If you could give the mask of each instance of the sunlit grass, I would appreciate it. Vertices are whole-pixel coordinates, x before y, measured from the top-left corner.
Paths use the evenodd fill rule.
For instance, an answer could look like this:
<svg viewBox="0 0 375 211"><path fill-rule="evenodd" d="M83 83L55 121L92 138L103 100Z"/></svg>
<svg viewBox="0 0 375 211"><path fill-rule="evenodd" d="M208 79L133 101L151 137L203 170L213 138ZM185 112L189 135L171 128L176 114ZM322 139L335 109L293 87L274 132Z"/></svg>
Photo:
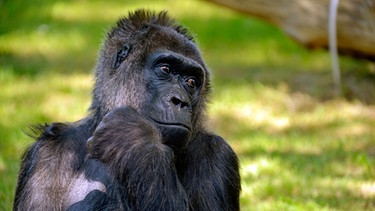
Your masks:
<svg viewBox="0 0 375 211"><path fill-rule="evenodd" d="M276 28L221 7L199 1L125 1L54 1L42 0L29 3L17 0L3 2L0 7L0 96L0 210L11 210L20 156L25 149L33 141L22 132L31 124L58 121L66 122L75 121L85 116L90 103L90 94L93 83L92 74L100 44L108 28L113 25L115 20L129 11L141 7L159 10L166 9L182 23L192 30L207 62L213 73L213 95L209 106L210 128L228 140L240 158L242 182L241 205L242 210L371 210L375 205L375 131L375 106L367 102L375 102L373 74L374 64L346 58L341 59L346 98L333 98L329 55L324 50L310 51L302 48L287 38Z"/></svg>

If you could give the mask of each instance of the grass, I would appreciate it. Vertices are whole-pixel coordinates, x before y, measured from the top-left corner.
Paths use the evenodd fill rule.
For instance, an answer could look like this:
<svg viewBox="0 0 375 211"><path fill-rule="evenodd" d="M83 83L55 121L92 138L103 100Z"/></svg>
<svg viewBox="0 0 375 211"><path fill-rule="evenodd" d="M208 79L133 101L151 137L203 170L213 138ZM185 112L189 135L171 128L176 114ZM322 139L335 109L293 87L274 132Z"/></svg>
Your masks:
<svg viewBox="0 0 375 211"><path fill-rule="evenodd" d="M74 121L84 116L90 103L90 91L92 87L92 71L95 65L98 49L107 29L113 24L117 17L126 14L128 10L143 7L159 10L166 9L181 22L194 32L204 56L214 75L213 82L214 91L209 109L211 128L227 139L239 156L241 164L242 185L241 210L373 210L375 205L375 136L374 75L375 67L373 63L345 58L340 59L344 84L344 97L334 97L331 78L329 55L323 50L308 51L297 45L272 26L226 9L200 1L180 1L176 4L170 1L92 1L53 1L41 0L29 2L15 0L0 2L0 202L0 210L11 210L21 154L32 141L23 132L29 124L56 121Z"/></svg>

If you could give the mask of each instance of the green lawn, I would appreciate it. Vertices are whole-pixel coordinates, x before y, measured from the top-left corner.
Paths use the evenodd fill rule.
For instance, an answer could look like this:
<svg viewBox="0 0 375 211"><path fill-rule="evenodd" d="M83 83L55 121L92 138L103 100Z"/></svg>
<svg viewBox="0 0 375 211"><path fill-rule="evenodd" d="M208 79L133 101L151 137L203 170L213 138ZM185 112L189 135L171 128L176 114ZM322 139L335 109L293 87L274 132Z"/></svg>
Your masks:
<svg viewBox="0 0 375 211"><path fill-rule="evenodd" d="M275 28L262 22L214 5L199 1L148 1L87 1L50 1L46 0L30 1L0 1L0 210L11 210L20 157L32 140L23 134L29 124L57 121L74 121L84 116L90 103L90 92L93 84L92 71L96 62L97 53L106 31L117 18L136 8L166 9L182 23L193 31L205 58L213 73L214 91L209 109L211 128L228 140L239 156L241 164L242 185L241 206L243 210L375 210L375 67L373 63L345 58L340 59L343 76L345 97L333 97L329 54L322 50L308 51L300 47Z"/></svg>

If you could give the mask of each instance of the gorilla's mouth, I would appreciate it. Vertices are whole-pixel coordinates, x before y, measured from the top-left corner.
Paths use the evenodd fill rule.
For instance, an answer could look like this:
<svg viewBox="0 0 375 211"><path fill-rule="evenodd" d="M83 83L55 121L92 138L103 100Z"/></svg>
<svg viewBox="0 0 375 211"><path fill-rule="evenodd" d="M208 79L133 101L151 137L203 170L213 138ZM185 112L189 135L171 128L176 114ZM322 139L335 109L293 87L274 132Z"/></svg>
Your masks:
<svg viewBox="0 0 375 211"><path fill-rule="evenodd" d="M189 131L190 133L191 131L191 127L183 123L175 123L163 122L153 119L152 120L159 125L170 127L178 127L183 128Z"/></svg>
<svg viewBox="0 0 375 211"><path fill-rule="evenodd" d="M190 139L191 135L191 128L189 125L182 123L177 123L163 122L152 119L156 124L156 126L159 130L161 134L163 143L171 147L176 149L180 149L186 146L188 143Z"/></svg>

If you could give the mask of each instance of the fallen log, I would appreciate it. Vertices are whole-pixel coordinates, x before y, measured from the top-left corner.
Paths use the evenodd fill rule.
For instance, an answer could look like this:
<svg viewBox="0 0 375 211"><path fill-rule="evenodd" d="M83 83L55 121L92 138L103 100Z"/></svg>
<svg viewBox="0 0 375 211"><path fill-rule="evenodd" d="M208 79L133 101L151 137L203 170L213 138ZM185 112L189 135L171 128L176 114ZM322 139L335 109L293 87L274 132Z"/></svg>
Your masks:
<svg viewBox="0 0 375 211"><path fill-rule="evenodd" d="M328 26L329 0L205 0L207 1L222 5L252 16L254 16L273 24L280 28L289 36L301 44L309 48L328 48ZM375 0L341 0L338 5L337 20L337 45L339 53L344 54L348 54L354 57L369 59L375 61Z"/></svg>

